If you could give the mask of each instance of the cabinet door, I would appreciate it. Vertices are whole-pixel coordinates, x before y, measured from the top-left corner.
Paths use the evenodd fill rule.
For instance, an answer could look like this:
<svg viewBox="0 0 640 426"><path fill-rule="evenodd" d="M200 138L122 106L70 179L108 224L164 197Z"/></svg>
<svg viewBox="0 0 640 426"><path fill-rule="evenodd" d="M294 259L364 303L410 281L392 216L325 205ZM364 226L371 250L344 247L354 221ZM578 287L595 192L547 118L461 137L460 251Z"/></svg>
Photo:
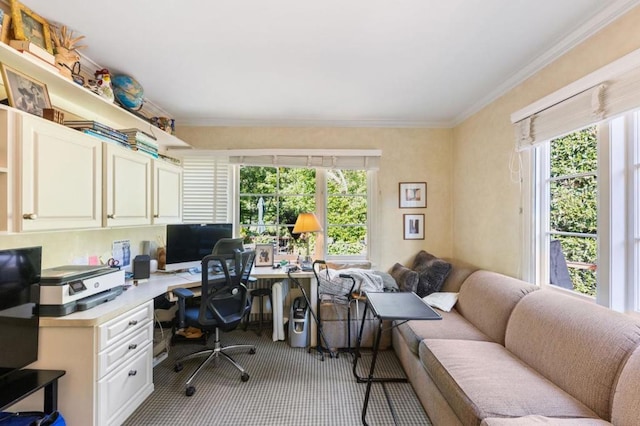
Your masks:
<svg viewBox="0 0 640 426"><path fill-rule="evenodd" d="M16 218L18 231L40 231L45 230L100 227L102 223L102 142L77 131L34 117L22 116L20 130L17 136L19 149L20 179L20 210Z"/></svg>
<svg viewBox="0 0 640 426"><path fill-rule="evenodd" d="M154 182L153 219L153 224L181 223L182 219L181 211L182 203L182 167L157 160L155 160L153 169L154 173L153 182Z"/></svg>
<svg viewBox="0 0 640 426"><path fill-rule="evenodd" d="M105 185L105 226L151 225L151 157L106 142L104 155L105 161L104 175Z"/></svg>

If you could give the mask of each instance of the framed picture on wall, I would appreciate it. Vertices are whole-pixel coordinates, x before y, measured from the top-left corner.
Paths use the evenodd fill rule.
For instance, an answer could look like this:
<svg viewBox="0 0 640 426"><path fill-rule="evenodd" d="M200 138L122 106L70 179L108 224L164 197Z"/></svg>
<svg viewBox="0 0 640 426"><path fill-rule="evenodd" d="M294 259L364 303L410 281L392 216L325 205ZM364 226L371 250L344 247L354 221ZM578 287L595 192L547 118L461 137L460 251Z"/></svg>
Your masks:
<svg viewBox="0 0 640 426"><path fill-rule="evenodd" d="M51 103L46 85L26 75L3 64L0 64L0 69L10 106L29 113L42 117L44 108L51 108Z"/></svg>
<svg viewBox="0 0 640 426"><path fill-rule="evenodd" d="M403 216L404 226L403 224L404 240L425 240L425 233L424 229L425 223L425 214L404 214Z"/></svg>
<svg viewBox="0 0 640 426"><path fill-rule="evenodd" d="M427 205L426 196L427 198L427 186L426 182L401 182L399 185L399 208L425 208Z"/></svg>
<svg viewBox="0 0 640 426"><path fill-rule="evenodd" d="M274 248L273 244L256 244L255 253L256 251L255 264L256 267L265 266L273 266L274 262Z"/></svg>

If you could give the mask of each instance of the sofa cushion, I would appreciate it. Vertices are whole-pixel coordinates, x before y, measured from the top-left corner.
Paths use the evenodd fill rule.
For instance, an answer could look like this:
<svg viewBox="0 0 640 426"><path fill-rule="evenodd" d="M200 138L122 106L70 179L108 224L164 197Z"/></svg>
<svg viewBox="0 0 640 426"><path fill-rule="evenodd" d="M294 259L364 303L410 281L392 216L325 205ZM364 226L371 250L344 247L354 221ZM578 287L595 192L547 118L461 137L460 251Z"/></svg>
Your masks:
<svg viewBox="0 0 640 426"><path fill-rule="evenodd" d="M535 426L539 425L576 426L604 426L611 425L611 423L600 419L588 419L584 418L578 419L554 418L547 417L536 415L530 415L532 416L504 418L486 418L481 422L481 426Z"/></svg>
<svg viewBox="0 0 640 426"><path fill-rule="evenodd" d="M598 416L606 420L610 419L611 400L615 384L623 363L640 342L640 322L628 316L577 298L546 290L533 293L522 299L513 311L506 333L506 348L568 393L572 395L596 412Z"/></svg>
<svg viewBox="0 0 640 426"><path fill-rule="evenodd" d="M423 250L415 256L412 267L414 271L418 272L419 280L416 293L419 297L424 297L432 293L440 291L444 282L451 270L451 264Z"/></svg>
<svg viewBox="0 0 640 426"><path fill-rule="evenodd" d="M507 323L512 311L518 302L529 293L540 289L536 286L517 279L493 272L480 270L471 274L461 286L456 308L466 319L494 341L503 345Z"/></svg>
<svg viewBox="0 0 640 426"><path fill-rule="evenodd" d="M470 264L457 259L448 258L444 258L445 261L449 262L452 266L451 270L448 275L443 284L441 291L446 292L459 292L460 288L463 283L471 274L479 269L479 268Z"/></svg>
<svg viewBox="0 0 640 426"><path fill-rule="evenodd" d="M638 347L629 358L625 364L618 380L613 397L612 413L611 418L612 423L622 426L640 425L640 347Z"/></svg>
<svg viewBox="0 0 640 426"><path fill-rule="evenodd" d="M391 270L390 274L396 281L398 285L400 291L411 292L416 292L417 290L419 279L418 273L409 268L406 267L399 263L395 263Z"/></svg>
<svg viewBox="0 0 640 426"><path fill-rule="evenodd" d="M418 355L418 351L419 345L422 340L427 338L436 339L462 339L469 340L492 341L489 337L484 334L471 324L454 309L450 312L436 311L444 318L440 321L409 321L398 326L398 331L409 348L414 354Z"/></svg>
<svg viewBox="0 0 640 426"><path fill-rule="evenodd" d="M598 418L594 412L518 359L498 343L465 340L427 339L420 343L419 350L420 359L425 369L460 420L463 425L479 425L482 419L489 417L519 417L535 414L550 417L573 418Z"/></svg>

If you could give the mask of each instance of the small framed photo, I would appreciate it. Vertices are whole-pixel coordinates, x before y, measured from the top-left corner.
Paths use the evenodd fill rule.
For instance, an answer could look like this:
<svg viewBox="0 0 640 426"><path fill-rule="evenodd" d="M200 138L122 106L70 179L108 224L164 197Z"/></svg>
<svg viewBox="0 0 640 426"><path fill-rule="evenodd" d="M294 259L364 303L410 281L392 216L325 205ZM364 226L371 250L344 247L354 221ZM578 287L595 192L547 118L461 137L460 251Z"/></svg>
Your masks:
<svg viewBox="0 0 640 426"><path fill-rule="evenodd" d="M401 182L399 185L399 208L425 208L427 205L426 196L427 198L427 186L426 182Z"/></svg>
<svg viewBox="0 0 640 426"><path fill-rule="evenodd" d="M11 0L11 12L13 31L15 39L29 41L53 54L53 49L49 25L47 21L17 0Z"/></svg>
<svg viewBox="0 0 640 426"><path fill-rule="evenodd" d="M273 244L256 244L255 253L256 251L255 264L256 267L265 266L273 266L274 262L274 248Z"/></svg>
<svg viewBox="0 0 640 426"><path fill-rule="evenodd" d="M404 224L403 228L404 236L404 240L425 240L425 232L424 228L425 224L425 214L404 214L403 217Z"/></svg>
<svg viewBox="0 0 640 426"><path fill-rule="evenodd" d="M3 64L0 64L1 73L10 106L29 113L42 117L43 115L43 110L52 108L51 103L46 85L26 75Z"/></svg>

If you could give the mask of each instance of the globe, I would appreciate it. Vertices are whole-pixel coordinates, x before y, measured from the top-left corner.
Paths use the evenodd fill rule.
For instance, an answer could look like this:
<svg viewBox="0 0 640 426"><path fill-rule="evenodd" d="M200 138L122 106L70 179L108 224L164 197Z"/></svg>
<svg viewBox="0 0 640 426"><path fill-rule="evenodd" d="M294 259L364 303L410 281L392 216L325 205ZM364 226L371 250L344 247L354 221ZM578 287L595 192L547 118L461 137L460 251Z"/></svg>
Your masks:
<svg viewBox="0 0 640 426"><path fill-rule="evenodd" d="M120 104L129 109L136 110L141 109L143 102L143 98L144 92L142 86L133 78L127 75L116 75L112 77L112 86L115 98Z"/></svg>

